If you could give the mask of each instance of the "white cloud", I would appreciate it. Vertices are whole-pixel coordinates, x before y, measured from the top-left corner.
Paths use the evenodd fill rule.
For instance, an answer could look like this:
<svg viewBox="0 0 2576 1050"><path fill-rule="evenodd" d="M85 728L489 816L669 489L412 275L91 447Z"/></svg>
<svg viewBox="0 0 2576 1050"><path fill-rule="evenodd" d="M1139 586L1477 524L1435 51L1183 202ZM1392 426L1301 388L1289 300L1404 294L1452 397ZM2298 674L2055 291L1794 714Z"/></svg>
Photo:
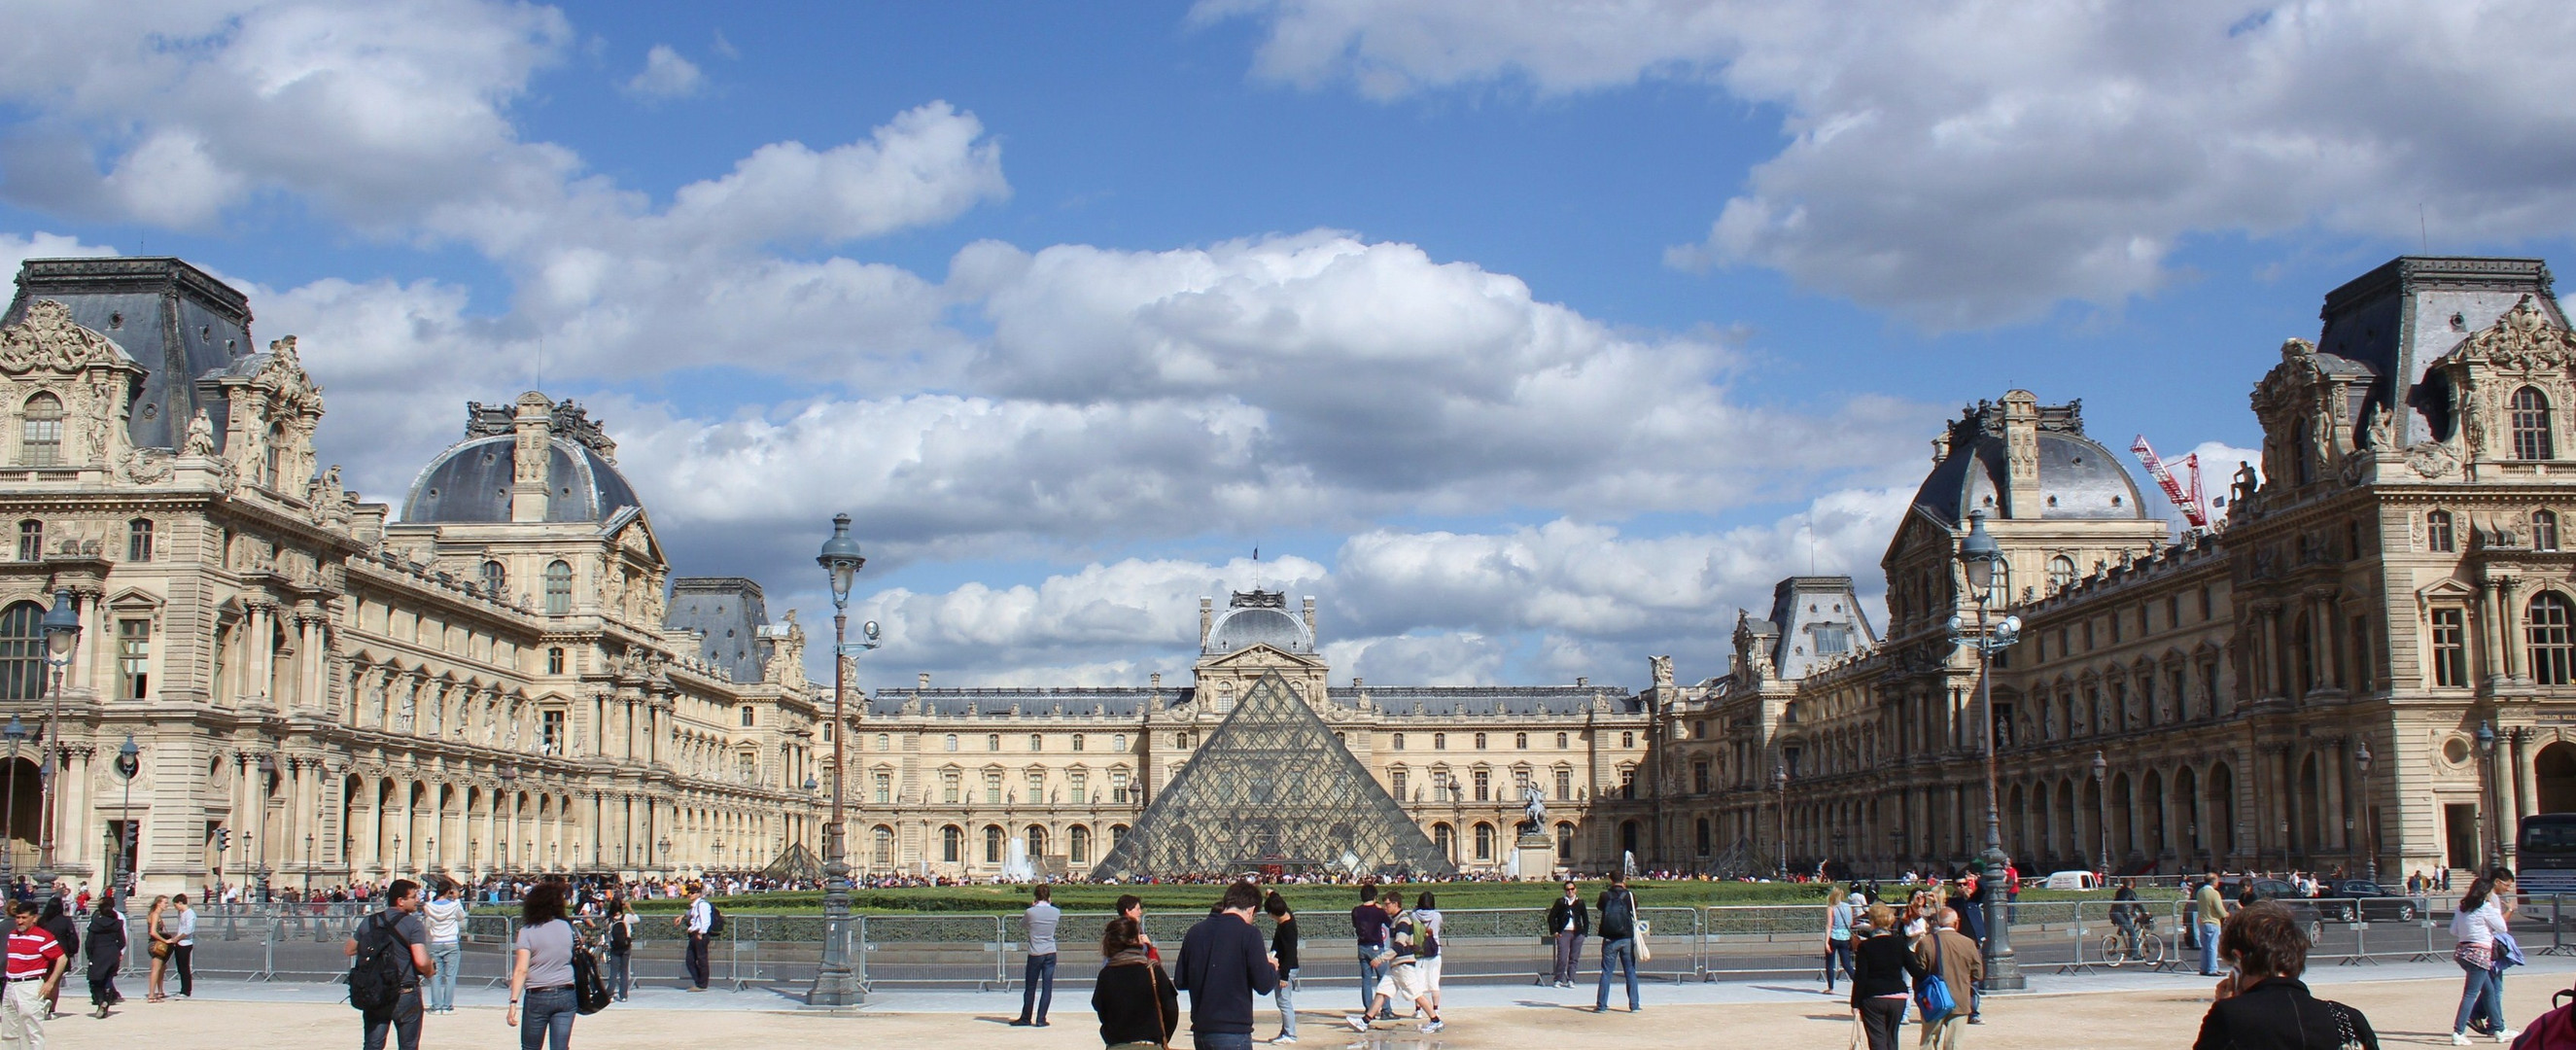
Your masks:
<svg viewBox="0 0 2576 1050"><path fill-rule="evenodd" d="M82 243L75 237L41 232L25 235L0 232L0 268L14 275L24 260L32 258L85 257L111 256L118 254L113 248Z"/></svg>
<svg viewBox="0 0 2576 1050"><path fill-rule="evenodd" d="M2576 7L2536 0L2430 5L2408 0L2307 0L2257 10L2228 0L2067 5L1948 5L1869 0L1819 4L1652 0L1223 0L1200 5L1198 17L1260 16L1269 30L1255 68L1264 75L1312 85L1340 78L1377 97L1477 85L1518 84L1546 94L1598 90L1652 78L1708 81L1744 101L1778 109L1788 142L1721 211L1704 240L1670 253L1682 265L1756 264L1936 328L1978 328L2024 319L2067 299L2112 305L2170 282L2175 247L2197 234L2271 234L2308 227L2413 241L2421 206L2437 239L2508 243L2576 232L2576 188L2557 175L2576 165L2576 112L2555 102L2576 89L2576 70L2563 63L2515 63L2516 76L2495 75L2499 54L2555 54L2576 44Z"/></svg>
<svg viewBox="0 0 2576 1050"><path fill-rule="evenodd" d="M705 77L699 68L668 45L656 44L648 52L645 66L621 86L625 92L636 97L649 100L663 100L689 97L698 94L705 86Z"/></svg>

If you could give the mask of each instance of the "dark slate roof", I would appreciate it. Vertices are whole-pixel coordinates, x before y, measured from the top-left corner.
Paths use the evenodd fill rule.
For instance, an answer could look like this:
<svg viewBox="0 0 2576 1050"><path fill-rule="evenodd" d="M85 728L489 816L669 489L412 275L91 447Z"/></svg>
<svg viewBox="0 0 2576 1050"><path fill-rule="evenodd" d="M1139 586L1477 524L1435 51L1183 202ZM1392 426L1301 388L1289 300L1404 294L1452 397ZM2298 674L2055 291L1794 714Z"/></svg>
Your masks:
<svg viewBox="0 0 2576 1050"><path fill-rule="evenodd" d="M2565 324L2546 264L2538 258L2501 258L2402 256L2339 286L2324 297L2317 348L2320 360L2329 355L2364 366L2374 378L2360 404L2348 406L2346 418L2357 423L2369 417L2367 404L2406 408L2396 416L2396 443L2401 447L2429 438L2448 440L2453 422L2450 418L2451 392L2428 376L2431 366L2470 334L2486 328L2528 294L2557 325Z"/></svg>
<svg viewBox="0 0 2576 1050"><path fill-rule="evenodd" d="M1574 715L1588 711L1595 695L1607 700L1612 714L1634 714L1643 711L1643 700L1621 687L1581 685L1535 686L1382 687L1373 685L1362 688L1329 688L1328 699L1342 707L1357 709L1361 692L1366 692L1378 714L1395 717L1432 717L1538 715Z"/></svg>
<svg viewBox="0 0 2576 1050"><path fill-rule="evenodd" d="M26 259L16 277L17 293L1 323L18 323L35 299L63 302L77 323L112 338L148 371L142 394L133 407L128 431L136 446L175 449L196 409L207 409L219 441L227 431L229 404L198 381L212 379L253 353L247 296L185 262L171 257Z"/></svg>
<svg viewBox="0 0 2576 1050"><path fill-rule="evenodd" d="M674 631L696 631L705 634L697 655L724 672L734 682L760 682L770 645L760 637L760 628L768 624L763 591L754 580L731 577L675 577L664 626Z"/></svg>
<svg viewBox="0 0 2576 1050"><path fill-rule="evenodd" d="M506 522L511 520L511 488L515 474L516 437L504 435L470 439L448 448L419 473L405 502L402 517L405 522ZM549 441L551 488L546 520L552 522L606 521L624 508L641 506L631 486L607 458L582 445L558 438Z"/></svg>
<svg viewBox="0 0 2576 1050"><path fill-rule="evenodd" d="M1015 704L1023 715L1048 715L1060 709L1065 716L1142 718L1158 690L1146 687L1048 688L1005 687L962 689L883 688L867 699L868 717L897 717L906 703L918 700L917 715L1008 717ZM1160 689L1165 708L1181 706L1189 700L1192 689Z"/></svg>
<svg viewBox="0 0 2576 1050"><path fill-rule="evenodd" d="M2043 406L2037 440L2040 462L2039 516L2048 519L2134 519L2144 517L2138 487L2110 450L2082 434L2079 405ZM1969 509L1998 507L2008 474L2007 449L2001 433L2003 405L1979 405L1951 424L1949 452L1925 478L1913 503L1951 526L1960 523Z"/></svg>

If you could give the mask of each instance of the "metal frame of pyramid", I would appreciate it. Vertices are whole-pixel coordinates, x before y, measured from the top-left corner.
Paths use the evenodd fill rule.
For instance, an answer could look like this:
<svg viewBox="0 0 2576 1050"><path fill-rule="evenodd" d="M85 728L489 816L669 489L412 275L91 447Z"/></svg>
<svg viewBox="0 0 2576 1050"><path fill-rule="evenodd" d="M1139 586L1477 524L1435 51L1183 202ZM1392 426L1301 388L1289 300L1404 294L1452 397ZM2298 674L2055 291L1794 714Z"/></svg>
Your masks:
<svg viewBox="0 0 2576 1050"><path fill-rule="evenodd" d="M1390 877L1455 875L1457 869L1279 674L1260 678L1094 870L1094 878L1111 879L1233 874L1270 868Z"/></svg>

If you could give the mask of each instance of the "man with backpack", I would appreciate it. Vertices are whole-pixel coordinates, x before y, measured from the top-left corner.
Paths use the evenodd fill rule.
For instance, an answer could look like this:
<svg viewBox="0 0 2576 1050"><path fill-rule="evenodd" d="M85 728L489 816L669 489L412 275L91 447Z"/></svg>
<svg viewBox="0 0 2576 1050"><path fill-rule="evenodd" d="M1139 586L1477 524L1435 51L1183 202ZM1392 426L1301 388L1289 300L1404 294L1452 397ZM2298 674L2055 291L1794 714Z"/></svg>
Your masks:
<svg viewBox="0 0 2576 1050"><path fill-rule="evenodd" d="M384 1050L388 1034L393 1035L397 1050L418 1050L423 1006L420 991L421 978L439 972L427 949L428 931L419 914L422 906L418 883L399 879L391 883L385 895L386 909L368 916L344 943L344 955L354 960L348 977L349 1003L363 1013L363 1050Z"/></svg>
<svg viewBox="0 0 2576 1050"><path fill-rule="evenodd" d="M1636 905L1623 873L1613 875L1609 886L1598 899L1598 934L1602 942L1601 968L1594 1013L1608 1012L1613 972L1623 970L1630 1013L1640 1011L1635 942Z"/></svg>
<svg viewBox="0 0 2576 1050"><path fill-rule="evenodd" d="M687 886L690 902L683 916L677 921L686 932L687 942L685 962L692 985L689 992L703 992L707 990L710 977L710 940L719 929L717 912L707 897L703 884L693 882Z"/></svg>

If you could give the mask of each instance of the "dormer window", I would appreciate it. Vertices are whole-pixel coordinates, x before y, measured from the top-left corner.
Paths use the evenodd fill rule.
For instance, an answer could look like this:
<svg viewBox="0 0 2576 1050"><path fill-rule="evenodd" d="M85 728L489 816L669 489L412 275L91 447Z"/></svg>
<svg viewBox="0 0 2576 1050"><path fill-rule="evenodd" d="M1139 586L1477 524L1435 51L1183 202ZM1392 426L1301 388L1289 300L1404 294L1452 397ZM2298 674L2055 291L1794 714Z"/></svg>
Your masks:
<svg viewBox="0 0 2576 1050"><path fill-rule="evenodd" d="M2550 407L2545 395L2534 387L2523 387L2513 394L2509 422L2514 458L2529 461L2553 459L2554 450L2550 422Z"/></svg>
<svg viewBox="0 0 2576 1050"><path fill-rule="evenodd" d="M39 392L28 398L24 405L22 421L21 464L30 467L52 467L60 462L64 412L61 400L49 392Z"/></svg>

